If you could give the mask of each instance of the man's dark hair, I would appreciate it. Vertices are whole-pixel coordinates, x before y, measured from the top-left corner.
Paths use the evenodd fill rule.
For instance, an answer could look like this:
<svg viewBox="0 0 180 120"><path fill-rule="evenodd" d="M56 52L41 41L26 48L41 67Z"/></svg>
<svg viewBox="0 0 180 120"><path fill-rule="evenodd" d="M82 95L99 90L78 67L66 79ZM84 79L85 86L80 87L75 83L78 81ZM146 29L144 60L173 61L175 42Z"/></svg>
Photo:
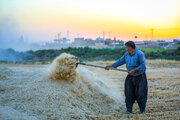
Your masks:
<svg viewBox="0 0 180 120"><path fill-rule="evenodd" d="M129 41L125 43L125 45L134 49L136 48L135 43L133 41Z"/></svg>

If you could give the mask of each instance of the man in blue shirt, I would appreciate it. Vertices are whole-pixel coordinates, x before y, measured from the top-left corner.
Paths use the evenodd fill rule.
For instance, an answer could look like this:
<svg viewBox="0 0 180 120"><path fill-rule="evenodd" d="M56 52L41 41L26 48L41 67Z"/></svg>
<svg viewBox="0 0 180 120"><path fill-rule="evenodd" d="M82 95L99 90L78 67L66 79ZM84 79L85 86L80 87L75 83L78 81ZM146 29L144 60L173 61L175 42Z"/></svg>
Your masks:
<svg viewBox="0 0 180 120"><path fill-rule="evenodd" d="M135 101L136 99L140 109L140 113L143 114L145 113L146 104L148 91L148 85L146 75L146 67L145 56L143 52L137 49L136 48L135 44L133 41L129 41L125 43L126 49L127 52L118 60L114 63L111 65L106 66L105 69L108 70L112 67L114 67L115 68L124 64L126 64L126 67L129 72L126 78L125 83L125 96L126 110L127 108L126 114L131 114L132 112L132 108Z"/></svg>

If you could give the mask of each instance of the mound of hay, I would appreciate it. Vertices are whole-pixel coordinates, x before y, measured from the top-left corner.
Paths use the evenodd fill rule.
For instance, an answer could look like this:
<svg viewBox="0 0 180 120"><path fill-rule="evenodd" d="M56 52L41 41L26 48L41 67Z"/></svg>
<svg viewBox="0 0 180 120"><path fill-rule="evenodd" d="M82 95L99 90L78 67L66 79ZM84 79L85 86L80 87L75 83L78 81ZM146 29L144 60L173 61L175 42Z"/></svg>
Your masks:
<svg viewBox="0 0 180 120"><path fill-rule="evenodd" d="M63 53L55 59L51 65L51 72L49 77L51 78L49 79L58 80L62 80L70 82L74 82L72 81L76 80L77 73L76 70L76 66L75 66L78 61L77 60L75 56L65 53Z"/></svg>

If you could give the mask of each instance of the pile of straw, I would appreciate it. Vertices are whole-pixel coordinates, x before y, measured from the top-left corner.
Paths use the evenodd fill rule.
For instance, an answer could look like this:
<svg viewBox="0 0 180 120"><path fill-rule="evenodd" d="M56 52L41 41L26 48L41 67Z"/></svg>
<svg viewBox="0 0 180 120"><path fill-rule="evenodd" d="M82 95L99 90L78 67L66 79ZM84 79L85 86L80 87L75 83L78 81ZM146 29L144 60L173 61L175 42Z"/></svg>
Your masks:
<svg viewBox="0 0 180 120"><path fill-rule="evenodd" d="M50 71L51 71L50 75L50 79L57 80L62 80L70 82L72 82L76 80L77 73L76 70L76 66L75 66L78 61L77 60L75 56L65 53L63 53L55 59L51 65L51 67Z"/></svg>

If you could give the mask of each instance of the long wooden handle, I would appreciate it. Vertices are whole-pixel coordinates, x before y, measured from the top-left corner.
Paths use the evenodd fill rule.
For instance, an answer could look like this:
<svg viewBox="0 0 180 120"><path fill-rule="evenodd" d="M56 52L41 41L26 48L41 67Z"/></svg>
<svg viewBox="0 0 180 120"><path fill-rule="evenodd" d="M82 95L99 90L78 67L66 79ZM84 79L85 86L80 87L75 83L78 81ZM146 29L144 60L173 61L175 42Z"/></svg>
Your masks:
<svg viewBox="0 0 180 120"><path fill-rule="evenodd" d="M84 63L76 63L79 64L89 66L100 68L106 69L104 68L106 67L102 66L96 65ZM129 71L122 69L120 69L114 68L113 67L108 69L113 70L114 70L126 72L130 72Z"/></svg>

